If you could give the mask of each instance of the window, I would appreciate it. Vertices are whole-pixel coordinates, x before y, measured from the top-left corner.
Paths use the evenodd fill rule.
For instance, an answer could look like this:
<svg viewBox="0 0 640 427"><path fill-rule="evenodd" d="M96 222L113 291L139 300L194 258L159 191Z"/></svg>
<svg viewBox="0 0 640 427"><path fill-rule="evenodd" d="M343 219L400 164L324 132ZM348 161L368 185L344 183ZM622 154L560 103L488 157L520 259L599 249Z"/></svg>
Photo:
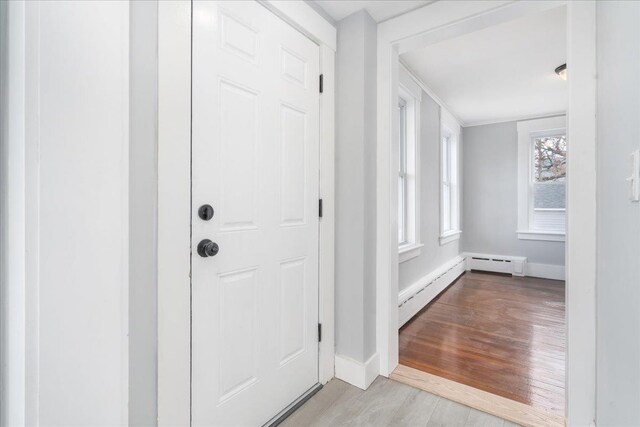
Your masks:
<svg viewBox="0 0 640 427"><path fill-rule="evenodd" d="M563 133L555 135L532 137L533 157L533 163L532 167L533 173L532 182L533 210L530 230L535 231L547 231L565 233L566 171L566 137Z"/></svg>
<svg viewBox="0 0 640 427"><path fill-rule="evenodd" d="M442 155L442 199L443 221L442 229L444 233L448 232L452 230L452 220L451 216L452 212L452 207L451 174L451 136L447 135L442 137L442 145L441 149Z"/></svg>
<svg viewBox="0 0 640 427"><path fill-rule="evenodd" d="M398 113L399 133L398 146L399 161L398 166L398 235L399 261L404 262L419 255L422 245L420 241L420 230L419 174L419 108L421 96L421 89L412 81L403 80L407 85L402 84L399 86Z"/></svg>
<svg viewBox="0 0 640 427"><path fill-rule="evenodd" d="M567 147L564 117L549 118L518 122L518 235L519 239L532 240L565 241L566 224L566 153Z"/></svg>
<svg viewBox="0 0 640 427"><path fill-rule="evenodd" d="M399 182L398 193L399 197L398 206L398 221L399 245L402 246L408 244L407 229L407 213L408 209L407 202L407 138L406 101L400 97L399 102L399 158Z"/></svg>
<svg viewBox="0 0 640 427"><path fill-rule="evenodd" d="M459 223L459 198L458 177L459 173L458 160L458 152L459 126L451 116L445 111L443 111L443 121L441 129L441 146L440 150L441 160L441 213L440 244L442 245L459 239L461 233Z"/></svg>

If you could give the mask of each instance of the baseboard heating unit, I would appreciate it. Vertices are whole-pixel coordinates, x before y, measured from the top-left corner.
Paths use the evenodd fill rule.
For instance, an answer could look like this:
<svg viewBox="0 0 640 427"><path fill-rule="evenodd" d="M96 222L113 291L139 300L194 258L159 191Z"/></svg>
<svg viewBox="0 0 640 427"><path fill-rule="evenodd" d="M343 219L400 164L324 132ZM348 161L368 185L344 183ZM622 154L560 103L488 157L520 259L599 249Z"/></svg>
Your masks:
<svg viewBox="0 0 640 427"><path fill-rule="evenodd" d="M507 256L494 255L471 253L466 253L465 255L467 262L467 270L477 270L501 273L511 274L515 276L524 276L527 257Z"/></svg>
<svg viewBox="0 0 640 427"><path fill-rule="evenodd" d="M542 264L529 262L528 257L495 255L475 253L462 253L466 260L466 270L473 270L510 274L514 276L522 276L533 277L556 280L565 280L565 265Z"/></svg>
<svg viewBox="0 0 640 427"><path fill-rule="evenodd" d="M457 279L460 275L464 273L466 267L464 257L458 256L451 261L443 265L400 292L399 297L399 327L401 327L431 301Z"/></svg>

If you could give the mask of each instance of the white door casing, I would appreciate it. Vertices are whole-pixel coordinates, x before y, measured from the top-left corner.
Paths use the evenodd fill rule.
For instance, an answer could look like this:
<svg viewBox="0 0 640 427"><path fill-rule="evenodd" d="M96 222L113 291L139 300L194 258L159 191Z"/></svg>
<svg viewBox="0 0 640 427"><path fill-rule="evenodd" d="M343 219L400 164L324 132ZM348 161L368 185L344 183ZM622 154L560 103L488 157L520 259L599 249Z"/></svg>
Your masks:
<svg viewBox="0 0 640 427"><path fill-rule="evenodd" d="M317 212L319 177L319 47L257 2L193 2L192 211L192 425L262 425L318 382L318 217ZM220 249L216 256L204 258L197 254L197 243L206 238L216 242ZM198 207L209 203L216 211L210 221L198 218Z"/></svg>

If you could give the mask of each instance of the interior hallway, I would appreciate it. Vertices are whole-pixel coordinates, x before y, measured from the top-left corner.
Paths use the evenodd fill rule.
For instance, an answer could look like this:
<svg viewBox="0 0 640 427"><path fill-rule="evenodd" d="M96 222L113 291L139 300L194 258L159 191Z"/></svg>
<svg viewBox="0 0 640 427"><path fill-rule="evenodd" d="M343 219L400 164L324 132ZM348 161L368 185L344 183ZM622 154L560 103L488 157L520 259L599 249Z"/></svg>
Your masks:
<svg viewBox="0 0 640 427"><path fill-rule="evenodd" d="M514 427L516 424L454 402L383 377L379 376L371 386L365 391L337 379L331 381L280 425L288 427L319 426L408 426L487 427Z"/></svg>
<svg viewBox="0 0 640 427"><path fill-rule="evenodd" d="M400 364L410 367L560 415L564 415L565 397L565 359L566 345L565 322L565 282L527 277L515 277L476 272L467 272L404 326L400 332Z"/></svg>

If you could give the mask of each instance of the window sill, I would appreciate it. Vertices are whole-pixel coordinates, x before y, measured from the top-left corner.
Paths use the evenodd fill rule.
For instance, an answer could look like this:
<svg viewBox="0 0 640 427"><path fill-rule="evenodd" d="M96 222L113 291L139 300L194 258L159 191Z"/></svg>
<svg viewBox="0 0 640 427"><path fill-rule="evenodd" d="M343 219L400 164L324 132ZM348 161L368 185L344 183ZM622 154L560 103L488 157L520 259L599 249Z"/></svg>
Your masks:
<svg viewBox="0 0 640 427"><path fill-rule="evenodd" d="M421 249L424 245L419 243L415 244L407 244L399 247L399 264L414 258L420 255Z"/></svg>
<svg viewBox="0 0 640 427"><path fill-rule="evenodd" d="M563 232L550 232L538 231L527 230L523 231L517 231L518 239L523 240L553 241L558 242L565 242L566 238L566 234Z"/></svg>
<svg viewBox="0 0 640 427"><path fill-rule="evenodd" d="M441 246L460 239L460 234L461 236L462 231L458 230L456 231L449 231L445 233L440 236L439 241Z"/></svg>

